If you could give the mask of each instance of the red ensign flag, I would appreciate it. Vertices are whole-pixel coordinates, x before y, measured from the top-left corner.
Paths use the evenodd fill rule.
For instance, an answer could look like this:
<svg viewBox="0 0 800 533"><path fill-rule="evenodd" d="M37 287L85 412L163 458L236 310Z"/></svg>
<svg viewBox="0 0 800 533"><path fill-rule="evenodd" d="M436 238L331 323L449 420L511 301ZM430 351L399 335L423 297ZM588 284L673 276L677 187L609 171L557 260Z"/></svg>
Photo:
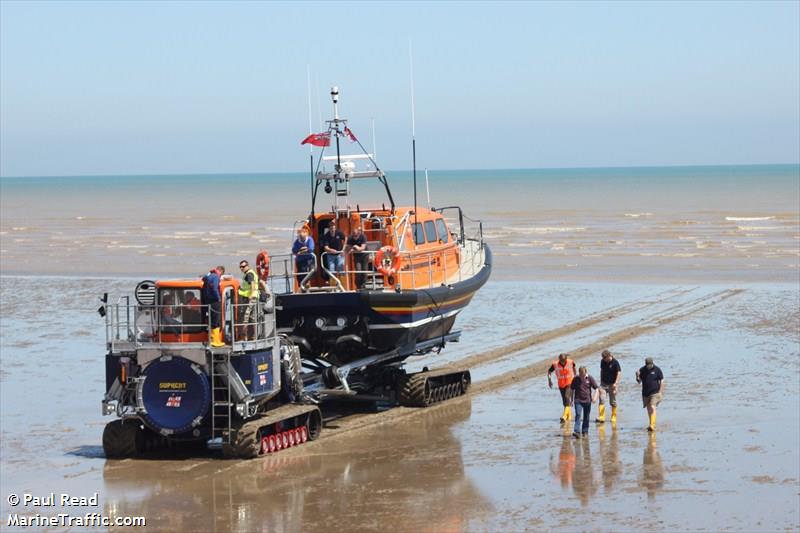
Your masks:
<svg viewBox="0 0 800 533"><path fill-rule="evenodd" d="M326 132L327 133L319 133L311 134L304 139L301 143L301 145L308 144L321 147L326 147L330 145L330 134Z"/></svg>
<svg viewBox="0 0 800 533"><path fill-rule="evenodd" d="M351 141L356 142L357 142L357 138L355 136L349 128L350 127L345 126L344 130L345 134L349 137Z"/></svg>

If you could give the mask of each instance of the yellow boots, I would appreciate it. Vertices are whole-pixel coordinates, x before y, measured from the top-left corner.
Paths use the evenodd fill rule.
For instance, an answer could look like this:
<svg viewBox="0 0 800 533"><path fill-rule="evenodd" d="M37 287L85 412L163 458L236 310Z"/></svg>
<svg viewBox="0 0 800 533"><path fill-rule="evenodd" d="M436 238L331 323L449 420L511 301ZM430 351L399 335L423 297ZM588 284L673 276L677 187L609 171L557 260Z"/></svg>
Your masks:
<svg viewBox="0 0 800 533"><path fill-rule="evenodd" d="M596 418L596 422L601 423L605 422L605 406L604 404L600 404L598 408L599 410L598 417Z"/></svg>
<svg viewBox="0 0 800 533"><path fill-rule="evenodd" d="M616 406L612 406L611 422L612 424L616 424L617 420L617 408Z"/></svg>
<svg viewBox="0 0 800 533"><path fill-rule="evenodd" d="M652 431L651 432L655 431L656 423L656 413L652 413L654 414L649 415L649 424L648 431Z"/></svg>
<svg viewBox="0 0 800 533"><path fill-rule="evenodd" d="M571 415L570 408L569 406L565 406L563 411L562 416L560 419L561 422L565 422L571 419Z"/></svg>
<svg viewBox="0 0 800 533"><path fill-rule="evenodd" d="M214 328L210 330L209 339L211 347L220 347L225 345L222 336L221 328Z"/></svg>

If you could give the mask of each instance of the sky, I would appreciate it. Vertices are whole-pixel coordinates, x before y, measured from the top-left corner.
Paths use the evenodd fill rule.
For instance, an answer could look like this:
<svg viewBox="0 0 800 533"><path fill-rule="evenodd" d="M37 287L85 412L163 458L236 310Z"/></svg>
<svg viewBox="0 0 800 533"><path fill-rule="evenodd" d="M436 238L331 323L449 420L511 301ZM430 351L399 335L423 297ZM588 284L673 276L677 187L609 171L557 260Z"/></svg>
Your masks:
<svg viewBox="0 0 800 533"><path fill-rule="evenodd" d="M337 84L341 93L340 116L349 119L352 131L371 149L374 118L378 161L384 169L411 168L411 96L409 44L412 50L418 167L431 169L516 168L787 163L800 162L800 2L628 2L612 3L354 2L14 2L0 1L0 176L277 172L306 171L309 151L298 143L309 133L307 78L312 71L312 130L331 115L329 87Z"/></svg>

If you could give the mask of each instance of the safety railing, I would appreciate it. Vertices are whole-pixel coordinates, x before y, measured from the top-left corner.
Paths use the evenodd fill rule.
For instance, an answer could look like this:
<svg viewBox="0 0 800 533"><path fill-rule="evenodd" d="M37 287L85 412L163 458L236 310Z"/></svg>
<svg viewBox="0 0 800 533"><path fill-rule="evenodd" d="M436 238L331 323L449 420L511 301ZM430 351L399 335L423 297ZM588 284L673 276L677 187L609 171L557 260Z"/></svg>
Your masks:
<svg viewBox="0 0 800 533"><path fill-rule="evenodd" d="M212 321L210 306L197 304L157 305L145 305L131 304L130 296L123 296L114 304L106 304L105 309L105 322L106 344L112 352L126 351L154 344L209 344ZM219 321L223 345L257 341L269 341L275 337L274 298L270 296L265 300L234 304L229 301L225 302Z"/></svg>
<svg viewBox="0 0 800 533"><path fill-rule="evenodd" d="M311 266L303 270L298 269L297 255L289 254L275 255L270 258L270 268L269 281L276 293L281 294L322 291L326 290L343 291L363 289L376 290L387 289L387 283L393 288L402 290L426 288L463 280L477 273L483 265L484 255L483 251L484 241L482 222L465 216L458 206L434 209L442 214L453 210L457 212L456 231L450 234L450 242L455 243L456 253L451 246L444 246L436 251L426 252L420 251L400 252L401 268L392 276L385 276L377 270L376 257L378 250L367 250L360 252L305 254L309 259ZM410 220L407 213L404 218L395 222L401 226L396 232L402 241L407 232L402 229ZM341 256L344 261L331 260L335 256Z"/></svg>

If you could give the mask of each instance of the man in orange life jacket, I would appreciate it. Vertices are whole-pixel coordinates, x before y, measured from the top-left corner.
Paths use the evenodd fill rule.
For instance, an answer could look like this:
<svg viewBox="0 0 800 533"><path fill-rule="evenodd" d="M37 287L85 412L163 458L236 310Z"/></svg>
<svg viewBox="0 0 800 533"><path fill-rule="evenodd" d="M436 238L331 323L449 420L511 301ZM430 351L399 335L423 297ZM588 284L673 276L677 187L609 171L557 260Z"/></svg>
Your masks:
<svg viewBox="0 0 800 533"><path fill-rule="evenodd" d="M551 375L555 371L559 390L560 391L564 408L560 422L565 422L571 418L572 391L571 384L576 374L576 367L574 361L569 358L567 354L563 353L559 355L557 360L553 362L548 371L547 375L549 388L553 387Z"/></svg>

